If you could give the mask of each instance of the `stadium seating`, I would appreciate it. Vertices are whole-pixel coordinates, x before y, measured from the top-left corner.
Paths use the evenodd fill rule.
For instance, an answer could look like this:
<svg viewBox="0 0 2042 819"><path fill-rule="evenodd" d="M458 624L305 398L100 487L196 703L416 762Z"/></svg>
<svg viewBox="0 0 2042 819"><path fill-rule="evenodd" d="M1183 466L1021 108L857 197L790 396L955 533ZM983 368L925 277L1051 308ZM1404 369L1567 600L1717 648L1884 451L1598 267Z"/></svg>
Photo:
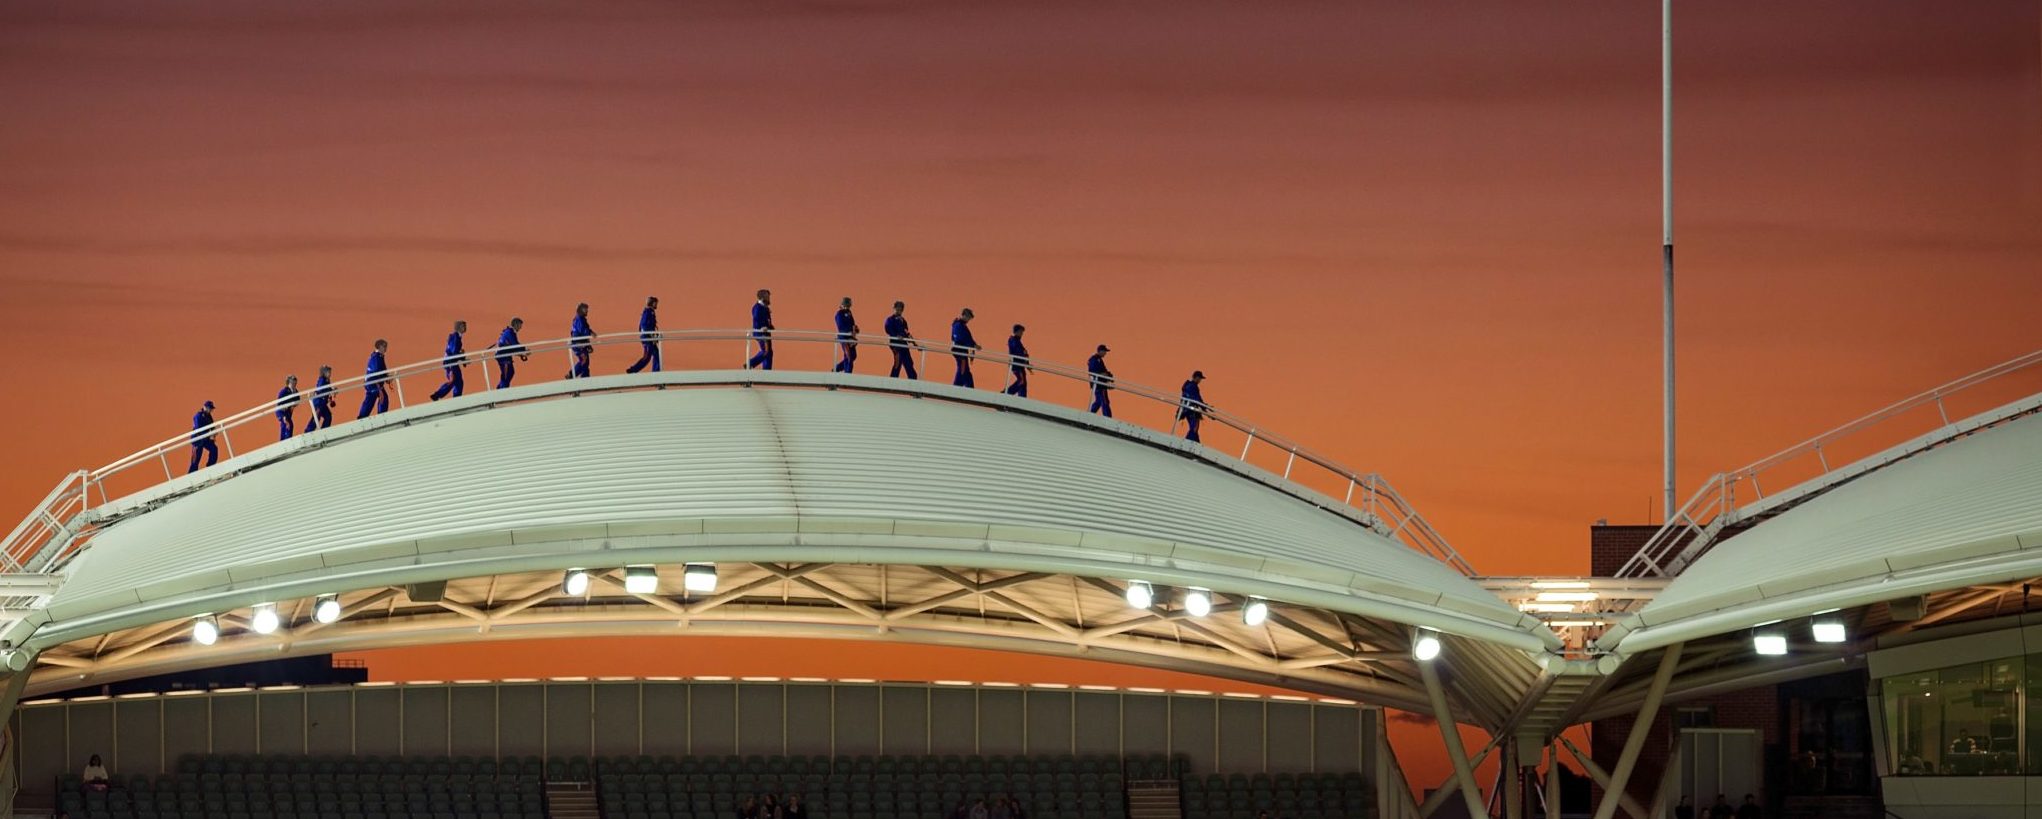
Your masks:
<svg viewBox="0 0 2042 819"><path fill-rule="evenodd" d="M434 758L215 755L185 757L179 761L176 774L117 776L108 791L81 791L76 775L66 775L59 783L59 809L75 819L545 819L541 761L537 757L496 759L468 757Z"/></svg>
<svg viewBox="0 0 2042 819"><path fill-rule="evenodd" d="M1172 778L1179 763L1160 756L1128 758L1057 755L1018 756L890 755L830 758L818 756L610 757L593 761L599 800L605 819L729 819L746 796L801 794L813 819L945 819L960 802L1011 796L1025 807L1029 819L1122 819L1126 816L1125 781L1129 778Z"/></svg>
<svg viewBox="0 0 2042 819"><path fill-rule="evenodd" d="M1373 790L1359 773L1245 774L1226 774L1187 775L1182 782L1182 806L1184 819L1253 819L1264 810L1277 819L1346 819L1373 816Z"/></svg>
<svg viewBox="0 0 2042 819"><path fill-rule="evenodd" d="M1050 755L720 756L614 756L591 758L210 755L183 757L174 774L118 776L108 791L83 791L75 774L59 782L59 808L74 819L547 819L546 784L587 783L605 819L732 819L746 796L801 794L812 819L946 819L959 804L1010 795L1025 808L1027 819L1125 819L1127 781L1181 779L1183 819L1253 819L1263 810L1276 819L1364 819L1373 815L1372 790L1360 774L1189 774L1182 758Z"/></svg>

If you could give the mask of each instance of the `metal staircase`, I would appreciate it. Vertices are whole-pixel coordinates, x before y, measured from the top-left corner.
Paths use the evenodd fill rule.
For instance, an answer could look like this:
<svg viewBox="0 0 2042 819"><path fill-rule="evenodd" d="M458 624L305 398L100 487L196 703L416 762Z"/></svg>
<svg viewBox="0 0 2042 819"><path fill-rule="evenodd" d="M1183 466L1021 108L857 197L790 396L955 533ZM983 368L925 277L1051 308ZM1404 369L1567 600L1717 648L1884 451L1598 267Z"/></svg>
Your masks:
<svg viewBox="0 0 2042 819"><path fill-rule="evenodd" d="M1129 819L1181 819L1180 785L1177 779L1160 780L1131 780L1126 783L1126 794Z"/></svg>
<svg viewBox="0 0 2042 819"><path fill-rule="evenodd" d="M594 792L588 783L562 782L550 781L545 784L548 819L600 819L601 813Z"/></svg>

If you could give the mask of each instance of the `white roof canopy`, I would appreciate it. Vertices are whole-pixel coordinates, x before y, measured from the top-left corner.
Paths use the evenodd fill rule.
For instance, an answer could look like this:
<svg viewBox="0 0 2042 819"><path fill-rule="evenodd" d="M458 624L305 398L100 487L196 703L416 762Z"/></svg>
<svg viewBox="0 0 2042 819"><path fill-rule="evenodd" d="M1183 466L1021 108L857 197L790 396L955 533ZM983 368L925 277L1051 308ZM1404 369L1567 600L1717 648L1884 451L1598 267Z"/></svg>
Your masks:
<svg viewBox="0 0 2042 819"><path fill-rule="evenodd" d="M778 561L971 566L1190 585L1418 625L1533 651L1553 645L1551 632L1444 565L1368 528L1343 507L1192 444L1058 407L977 392L969 403L858 391L711 386L714 373L669 373L651 383L673 387L598 393L605 379L519 388L562 397L497 406L491 393L408 409L286 443L266 464L208 486L173 485L97 535L75 563L33 641L46 646L109 631L295 596L508 572L690 561ZM759 379L806 387L814 375L787 374ZM944 398L948 386L890 388Z"/></svg>
<svg viewBox="0 0 2042 819"><path fill-rule="evenodd" d="M1733 632L1768 622L1960 587L2042 575L2042 415L2029 415L1981 431L1844 484L1717 545L1676 578L1635 616L1602 638L1602 644L1631 655L1693 638Z"/></svg>

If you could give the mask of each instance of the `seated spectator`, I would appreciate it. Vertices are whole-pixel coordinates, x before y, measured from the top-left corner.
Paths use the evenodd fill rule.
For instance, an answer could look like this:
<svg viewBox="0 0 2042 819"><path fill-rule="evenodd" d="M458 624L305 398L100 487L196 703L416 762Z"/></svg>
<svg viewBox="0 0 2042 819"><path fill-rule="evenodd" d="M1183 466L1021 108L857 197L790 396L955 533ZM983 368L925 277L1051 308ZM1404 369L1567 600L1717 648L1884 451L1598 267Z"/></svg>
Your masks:
<svg viewBox="0 0 2042 819"><path fill-rule="evenodd" d="M950 814L948 819L970 819L970 811L968 803L964 801L959 801L956 806Z"/></svg>
<svg viewBox="0 0 2042 819"><path fill-rule="evenodd" d="M980 798L973 803L968 815L970 819L990 819L988 808L984 799Z"/></svg>
<svg viewBox="0 0 2042 819"><path fill-rule="evenodd" d="M1010 819L1026 819L1027 813L1024 809L1018 797L1010 793L1007 798L1008 808L1010 812Z"/></svg>
<svg viewBox="0 0 2042 819"><path fill-rule="evenodd" d="M107 790L109 781L109 774L103 763L101 756L93 753L90 757L81 777L85 788L92 790L103 791Z"/></svg>
<svg viewBox="0 0 2042 819"><path fill-rule="evenodd" d="M1013 819L1009 805L1009 800L1005 797L998 797L990 808L989 819Z"/></svg>
<svg viewBox="0 0 2042 819"><path fill-rule="evenodd" d="M789 794L786 803L783 813L783 819L808 819L808 815L799 794Z"/></svg>
<svg viewBox="0 0 2042 819"><path fill-rule="evenodd" d="M737 810L737 819L760 819L760 813L758 804L756 798L747 796Z"/></svg>
<svg viewBox="0 0 2042 819"><path fill-rule="evenodd" d="M764 795L760 805L758 819L783 819L782 808L778 801L777 796L769 792Z"/></svg>

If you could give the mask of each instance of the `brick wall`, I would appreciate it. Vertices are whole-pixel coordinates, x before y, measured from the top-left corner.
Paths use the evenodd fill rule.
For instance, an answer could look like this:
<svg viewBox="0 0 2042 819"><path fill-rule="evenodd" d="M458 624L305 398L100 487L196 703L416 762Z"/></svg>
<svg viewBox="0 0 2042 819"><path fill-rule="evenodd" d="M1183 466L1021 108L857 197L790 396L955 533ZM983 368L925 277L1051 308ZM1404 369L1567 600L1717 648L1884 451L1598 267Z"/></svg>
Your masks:
<svg viewBox="0 0 2042 819"><path fill-rule="evenodd" d="M1619 568L1643 546L1660 527L1656 525L1602 525L1591 527L1591 575L1606 577L1614 575Z"/></svg>

